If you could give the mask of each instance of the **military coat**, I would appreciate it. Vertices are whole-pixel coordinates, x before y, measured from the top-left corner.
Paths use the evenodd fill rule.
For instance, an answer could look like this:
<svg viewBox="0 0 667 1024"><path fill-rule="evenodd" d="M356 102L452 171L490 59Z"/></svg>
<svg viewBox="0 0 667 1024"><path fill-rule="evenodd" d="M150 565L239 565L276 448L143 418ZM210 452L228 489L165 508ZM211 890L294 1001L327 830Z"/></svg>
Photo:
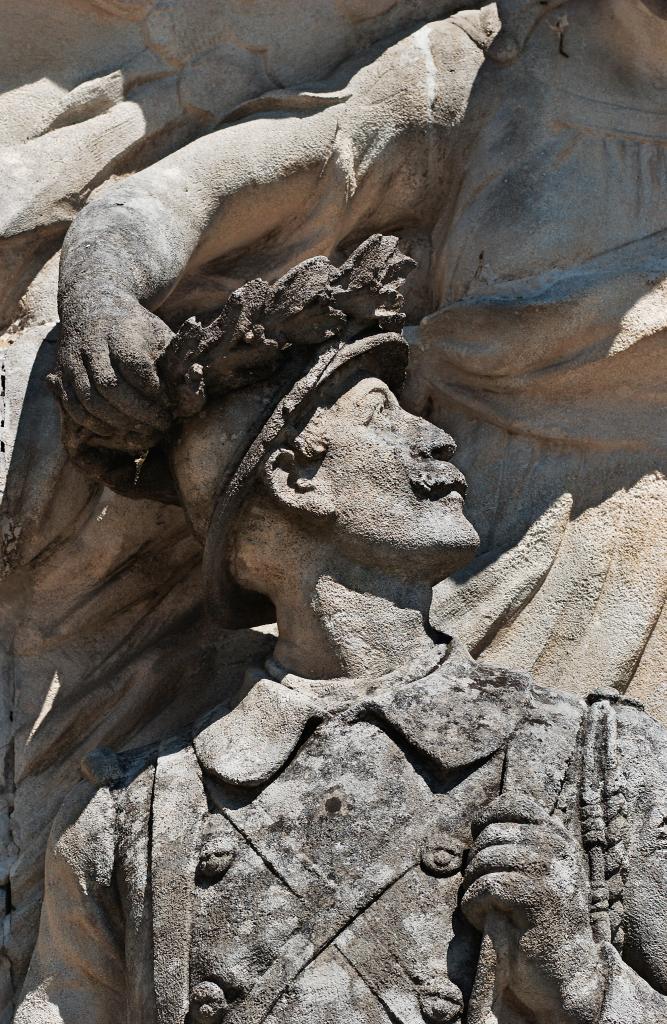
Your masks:
<svg viewBox="0 0 667 1024"><path fill-rule="evenodd" d="M481 939L459 911L459 893L473 815L505 788L537 800L580 838L582 861L590 858L587 818L592 798L616 787L612 810L602 807L602 828L610 830L603 892L591 886L591 912L607 915L605 1024L663 1024L667 1019L666 914L667 886L667 747L664 731L633 704L609 694L586 702L533 685L527 675L476 664L455 641L374 684L313 684L266 672L253 675L234 707L216 709L191 731L150 749L119 755L101 751L84 766L88 776L66 804L52 831L40 936L16 1020L17 1024L184 1024L306 1024L453 1024L467 1020ZM591 778L591 743L601 738L614 777ZM500 999L495 1009L499 1024L524 1024Z"/></svg>

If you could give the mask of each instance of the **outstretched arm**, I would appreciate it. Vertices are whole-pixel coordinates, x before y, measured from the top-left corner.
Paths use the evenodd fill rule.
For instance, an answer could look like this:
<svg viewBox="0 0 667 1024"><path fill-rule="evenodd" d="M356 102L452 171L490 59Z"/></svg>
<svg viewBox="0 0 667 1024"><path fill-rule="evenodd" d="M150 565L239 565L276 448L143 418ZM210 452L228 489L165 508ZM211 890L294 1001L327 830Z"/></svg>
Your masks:
<svg viewBox="0 0 667 1024"><path fill-rule="evenodd" d="M124 182L108 189L79 215L69 233L63 251L59 304L63 328L60 358L60 398L73 419L102 437L127 429L127 446L142 451L168 423L168 408L154 363L172 334L154 313L183 275L215 259L229 261L270 244L273 252L294 253L295 261L313 253L327 253L347 236L430 223L438 197L439 147L447 137L458 106L463 110L468 83L482 57L460 29L444 23L405 39L352 76L343 93L331 95L331 105L315 112L275 111L206 136ZM447 56L447 74L439 73L434 49ZM454 94L438 106L438 90Z"/></svg>
<svg viewBox="0 0 667 1024"><path fill-rule="evenodd" d="M59 300L63 331L59 362L63 404L71 417L100 437L129 428L128 446L140 449L152 443L153 431L164 430L170 420L155 363L171 337L171 330L151 311L160 305L189 266L257 244L260 238L309 211L322 187L320 177L325 161L331 117L329 112L315 118L285 118L238 125L204 138L104 193L79 215L68 235L63 250Z"/></svg>

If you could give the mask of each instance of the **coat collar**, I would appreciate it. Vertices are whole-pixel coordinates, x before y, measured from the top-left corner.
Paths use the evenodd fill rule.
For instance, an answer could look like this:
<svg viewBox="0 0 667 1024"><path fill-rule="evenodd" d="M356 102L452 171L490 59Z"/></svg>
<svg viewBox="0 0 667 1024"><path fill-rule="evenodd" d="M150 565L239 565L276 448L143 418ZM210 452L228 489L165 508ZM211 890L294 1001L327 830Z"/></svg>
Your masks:
<svg viewBox="0 0 667 1024"><path fill-rule="evenodd" d="M340 717L348 721L371 718L404 738L410 745L447 772L466 768L486 758L503 746L524 713L530 690L530 678L525 674L482 666L473 661L462 643L452 641L370 685L349 681L318 683L285 675L279 680L259 671L248 676L244 690L245 694L232 710L218 708L195 727L193 741L197 758L204 772L221 783L252 788L269 782L285 765L308 730L326 719Z"/></svg>

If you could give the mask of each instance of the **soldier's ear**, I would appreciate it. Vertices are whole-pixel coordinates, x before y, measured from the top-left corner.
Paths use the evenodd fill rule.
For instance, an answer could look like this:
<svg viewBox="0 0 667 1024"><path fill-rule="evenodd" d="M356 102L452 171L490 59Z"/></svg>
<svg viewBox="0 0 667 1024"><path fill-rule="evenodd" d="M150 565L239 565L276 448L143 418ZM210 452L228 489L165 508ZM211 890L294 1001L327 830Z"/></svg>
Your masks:
<svg viewBox="0 0 667 1024"><path fill-rule="evenodd" d="M297 448L280 448L271 453L264 465L263 474L264 482L270 494L278 504L295 512L321 518L329 518L335 514L335 506L324 476L320 471L326 454L326 448L316 454L310 453L306 455Z"/></svg>

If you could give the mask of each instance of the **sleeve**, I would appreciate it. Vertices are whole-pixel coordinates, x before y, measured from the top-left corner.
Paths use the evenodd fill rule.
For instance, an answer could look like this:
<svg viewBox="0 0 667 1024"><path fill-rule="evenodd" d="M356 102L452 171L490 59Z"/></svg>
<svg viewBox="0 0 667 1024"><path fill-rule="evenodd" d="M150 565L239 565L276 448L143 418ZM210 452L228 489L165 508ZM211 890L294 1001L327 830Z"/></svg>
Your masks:
<svg viewBox="0 0 667 1024"><path fill-rule="evenodd" d="M47 850L44 900L37 943L14 1020L16 1024L79 1024L84 1020L96 1024L116 1024L126 1016L122 915L114 884L116 811L113 796L107 787L96 791L86 783L77 787L65 803L53 826Z"/></svg>
<svg viewBox="0 0 667 1024"><path fill-rule="evenodd" d="M624 938L621 955L612 945L604 944L603 954L607 970L606 994L600 1024L663 1024L667 1019L667 731L640 710L621 702L618 717L618 736L627 796L627 865L622 892L622 922Z"/></svg>
<svg viewBox="0 0 667 1024"><path fill-rule="evenodd" d="M616 950L609 944L604 944L603 953L607 968L607 984L600 1024L664 1024L667 1019L667 996L660 994L646 981L626 964Z"/></svg>

